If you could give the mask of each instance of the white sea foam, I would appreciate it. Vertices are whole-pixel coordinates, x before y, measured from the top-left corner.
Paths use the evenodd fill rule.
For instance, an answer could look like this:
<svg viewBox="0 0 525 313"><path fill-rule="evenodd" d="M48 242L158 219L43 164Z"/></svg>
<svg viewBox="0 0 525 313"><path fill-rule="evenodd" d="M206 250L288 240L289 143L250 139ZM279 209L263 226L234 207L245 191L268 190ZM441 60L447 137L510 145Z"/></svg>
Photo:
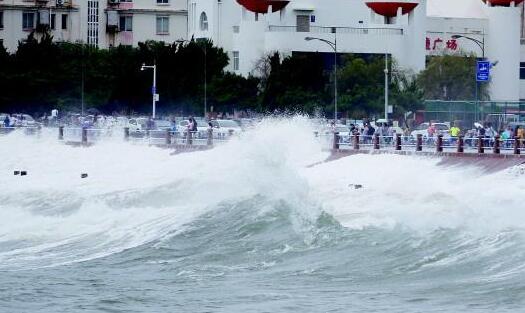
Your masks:
<svg viewBox="0 0 525 313"><path fill-rule="evenodd" d="M220 203L261 195L278 200L303 201L308 191L306 181L298 176L298 169L326 157L313 137L309 120L298 118L263 121L260 127L229 143L209 151L172 155L170 150L131 144L116 140L103 140L90 148L75 148L58 143L55 132L45 132L38 139L18 133L0 137L0 145L10 151L3 154L0 167L3 173L0 184L0 267L10 267L15 262L21 266L47 266L81 261L116 253L169 235L205 212L213 209ZM27 176L13 176L13 170L26 170ZM89 178L81 179L81 173L87 173Z"/></svg>
<svg viewBox="0 0 525 313"><path fill-rule="evenodd" d="M312 225L303 222L317 218L321 208L336 218L344 226L351 229L362 229L370 226L392 228L398 226L424 232L442 228L465 229L474 234L497 233L508 228L521 229L525 214L522 198L524 177L513 173L480 174L480 170L470 166L449 168L438 166L438 160L392 155L357 155L311 167L307 166L322 161L328 156L313 135L313 128L305 117L264 120L259 127L228 143L208 151L171 155L169 150L126 143L119 140L103 140L89 148L75 148L58 143L55 131L44 132L38 139L18 133L0 137L2 152L0 187L0 268L16 268L50 266L88 260L109 255L171 236L203 213L216 209L219 203L237 201L259 195L271 200L285 200L299 210L293 222L295 228L306 233ZM29 175L22 177L13 175L13 170L26 170ZM349 184L362 184L364 189L349 188ZM88 178L80 179L81 173L88 173ZM257 210L271 209L263 206Z"/></svg>

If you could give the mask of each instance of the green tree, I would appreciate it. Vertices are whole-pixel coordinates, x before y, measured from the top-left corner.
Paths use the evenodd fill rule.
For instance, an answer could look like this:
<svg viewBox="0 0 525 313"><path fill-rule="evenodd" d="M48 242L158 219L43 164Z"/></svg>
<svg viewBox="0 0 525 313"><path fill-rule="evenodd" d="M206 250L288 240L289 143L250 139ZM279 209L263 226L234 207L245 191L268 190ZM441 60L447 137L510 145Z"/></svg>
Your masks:
<svg viewBox="0 0 525 313"><path fill-rule="evenodd" d="M477 60L474 54L469 55L462 54L460 55L447 55L431 57L428 62L426 69L420 73L417 83L424 92L425 99L440 100L472 100L476 98L476 82L475 77L476 63ZM480 99L488 99L488 85L483 83L480 87Z"/></svg>
<svg viewBox="0 0 525 313"><path fill-rule="evenodd" d="M339 99L340 106L339 110L342 112L348 112L349 117L361 118L366 116L370 116L383 110L384 105L384 58L379 56L371 56L366 59L355 55L347 55L344 60L344 64L338 73Z"/></svg>
<svg viewBox="0 0 525 313"><path fill-rule="evenodd" d="M323 60L321 54L300 54L287 57L281 61L281 56L277 52L268 58L271 70L261 95L262 107L268 111L295 111L299 112L312 113L319 107L323 108L328 103L326 90L327 84L326 76L323 70L324 66Z"/></svg>

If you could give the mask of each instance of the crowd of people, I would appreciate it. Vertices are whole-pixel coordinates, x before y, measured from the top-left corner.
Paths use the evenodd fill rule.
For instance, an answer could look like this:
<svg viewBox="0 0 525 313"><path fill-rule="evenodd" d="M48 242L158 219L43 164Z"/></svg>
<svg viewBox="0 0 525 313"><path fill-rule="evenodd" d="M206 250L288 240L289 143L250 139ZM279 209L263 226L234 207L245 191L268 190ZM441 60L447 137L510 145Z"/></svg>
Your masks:
<svg viewBox="0 0 525 313"><path fill-rule="evenodd" d="M525 144L525 128L518 125L509 125L496 131L491 122L479 123L474 123L474 127L470 128L462 128L458 125L454 124L449 128L442 128L446 123L436 123L430 122L426 130L419 131L422 136L425 143L430 145L435 144L439 135L442 135L445 143L452 144L456 144L459 137L463 136L465 144L469 146L477 146L479 138L483 138L484 146L492 146L498 135L504 147L511 147L515 138L520 140L521 144ZM373 137L377 135L383 144L391 144L396 135L401 135L403 143L414 142L417 137L413 129L396 127L390 122L386 123L378 123L375 125L366 121L363 125L349 124L349 137L359 135L363 143L371 143ZM438 128L436 125L443 126ZM335 128L335 124L331 126Z"/></svg>

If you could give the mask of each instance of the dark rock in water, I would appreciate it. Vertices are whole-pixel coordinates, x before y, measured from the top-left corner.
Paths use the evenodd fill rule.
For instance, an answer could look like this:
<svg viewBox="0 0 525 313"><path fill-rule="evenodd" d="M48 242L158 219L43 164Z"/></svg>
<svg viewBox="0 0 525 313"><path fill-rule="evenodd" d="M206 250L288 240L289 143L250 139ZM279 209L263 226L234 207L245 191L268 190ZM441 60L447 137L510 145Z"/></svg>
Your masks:
<svg viewBox="0 0 525 313"><path fill-rule="evenodd" d="M20 171L20 175L22 176L26 176L27 175L27 171Z"/></svg>
<svg viewBox="0 0 525 313"><path fill-rule="evenodd" d="M20 171L14 171L14 174L15 176L20 175Z"/></svg>
<svg viewBox="0 0 525 313"><path fill-rule="evenodd" d="M349 184L348 188L349 187L357 190L358 189L362 189L363 187L363 185L359 184Z"/></svg>
<svg viewBox="0 0 525 313"><path fill-rule="evenodd" d="M88 174L86 173L82 173L81 176L82 180L83 179L88 177Z"/></svg>

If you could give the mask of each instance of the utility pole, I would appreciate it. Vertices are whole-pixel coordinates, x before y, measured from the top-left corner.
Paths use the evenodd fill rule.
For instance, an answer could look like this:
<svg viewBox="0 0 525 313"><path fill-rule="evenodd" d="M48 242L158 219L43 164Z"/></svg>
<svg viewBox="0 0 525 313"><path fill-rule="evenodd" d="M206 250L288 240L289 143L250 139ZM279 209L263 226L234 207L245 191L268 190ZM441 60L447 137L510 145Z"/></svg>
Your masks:
<svg viewBox="0 0 525 313"><path fill-rule="evenodd" d="M388 76L389 72L388 65L388 54L385 54L385 67L384 71L385 75L385 86L384 91L385 95L385 106L384 110L385 116L384 115L385 120L388 120L389 99L389 81Z"/></svg>

